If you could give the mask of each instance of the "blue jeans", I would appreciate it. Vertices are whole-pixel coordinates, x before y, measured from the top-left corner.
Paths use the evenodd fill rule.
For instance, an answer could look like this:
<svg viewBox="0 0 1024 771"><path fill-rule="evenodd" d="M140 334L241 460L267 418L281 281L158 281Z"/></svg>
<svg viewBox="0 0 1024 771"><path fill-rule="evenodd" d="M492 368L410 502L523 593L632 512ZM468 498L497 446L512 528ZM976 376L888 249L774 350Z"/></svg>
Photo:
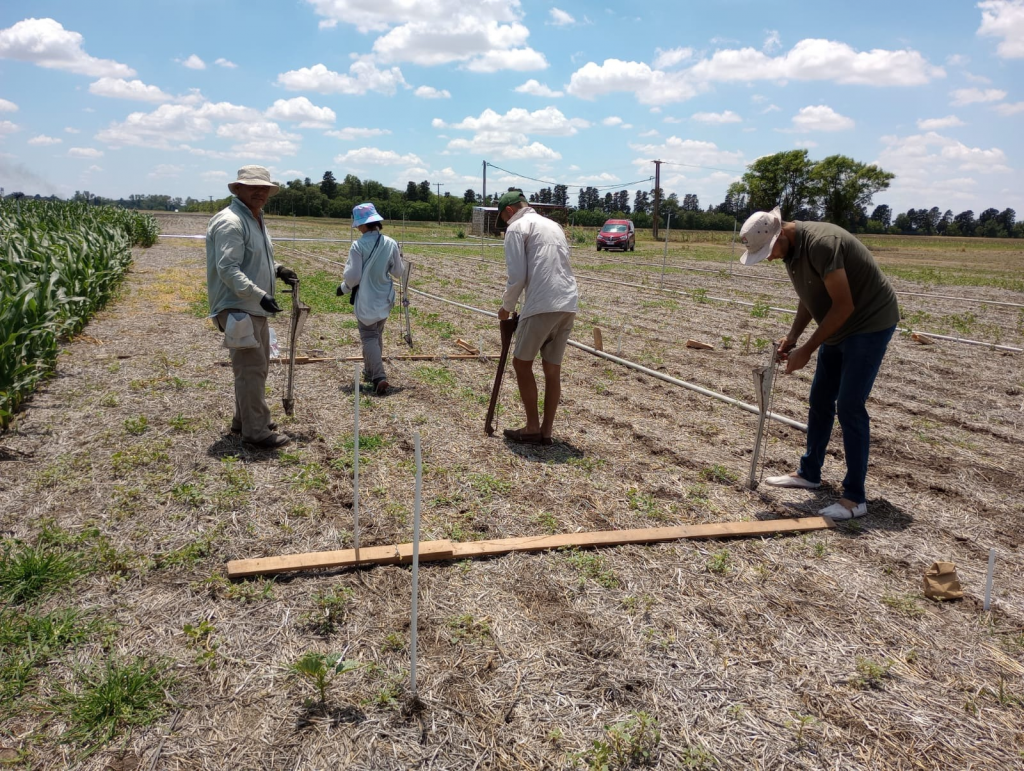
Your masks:
<svg viewBox="0 0 1024 771"><path fill-rule="evenodd" d="M865 481L869 456L870 420L865 406L894 330L895 326L882 331L852 335L835 345L821 345L818 352L816 369L811 387L806 452L802 457L798 474L810 482L821 482L821 470L837 412L843 436L847 473L843 483L843 497L857 504L865 502Z"/></svg>

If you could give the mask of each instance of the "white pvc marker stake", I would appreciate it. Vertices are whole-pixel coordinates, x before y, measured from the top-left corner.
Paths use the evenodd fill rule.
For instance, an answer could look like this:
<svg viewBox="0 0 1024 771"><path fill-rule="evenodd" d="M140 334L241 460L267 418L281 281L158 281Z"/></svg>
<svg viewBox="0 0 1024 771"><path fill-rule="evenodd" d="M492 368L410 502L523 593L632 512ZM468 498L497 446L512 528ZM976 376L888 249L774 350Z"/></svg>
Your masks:
<svg viewBox="0 0 1024 771"><path fill-rule="evenodd" d="M995 548L991 548L989 554L988 568L987 575L984 604L983 609L987 612L990 608L996 552Z"/></svg>
<svg viewBox="0 0 1024 771"><path fill-rule="evenodd" d="M671 212L669 212L667 218L667 222L665 236L664 247L663 266L661 276L661 281L659 286L663 288L667 262L667 255L669 236L671 217Z"/></svg>
<svg viewBox="0 0 1024 771"><path fill-rule="evenodd" d="M359 412L360 390L360 365L356 363L354 379L354 459L353 494L354 536L353 540L357 561L359 557L358 552L360 543L359 534Z"/></svg>
<svg viewBox="0 0 1024 771"><path fill-rule="evenodd" d="M410 687L412 698L417 698L416 672L418 617L418 587L419 541L421 505L422 471L420 433L416 432L414 436L415 462L416 471L415 476L413 542L412 571L412 585L410 647L411 658L410 673L411 682Z"/></svg>

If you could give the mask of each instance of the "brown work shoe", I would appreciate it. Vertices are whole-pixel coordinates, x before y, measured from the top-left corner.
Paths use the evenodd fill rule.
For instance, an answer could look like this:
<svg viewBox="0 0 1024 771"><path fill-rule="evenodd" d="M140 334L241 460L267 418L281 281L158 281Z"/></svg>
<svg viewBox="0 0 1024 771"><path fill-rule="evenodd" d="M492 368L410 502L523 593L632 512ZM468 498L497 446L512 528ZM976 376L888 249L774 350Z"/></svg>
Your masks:
<svg viewBox="0 0 1024 771"><path fill-rule="evenodd" d="M381 380L375 387L376 395L381 396L386 394L389 388L389 384L387 380Z"/></svg>
<svg viewBox="0 0 1024 771"><path fill-rule="evenodd" d="M263 440L257 441L243 440L248 444L254 447L262 449L276 449L285 446L291 442L291 438L284 434L272 433Z"/></svg>

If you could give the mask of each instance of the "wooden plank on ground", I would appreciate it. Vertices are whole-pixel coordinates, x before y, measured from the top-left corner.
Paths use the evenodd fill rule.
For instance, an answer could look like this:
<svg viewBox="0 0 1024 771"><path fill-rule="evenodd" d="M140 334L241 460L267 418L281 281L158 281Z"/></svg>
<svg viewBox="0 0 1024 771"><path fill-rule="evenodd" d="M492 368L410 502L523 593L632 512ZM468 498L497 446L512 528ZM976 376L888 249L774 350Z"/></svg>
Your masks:
<svg viewBox="0 0 1024 771"><path fill-rule="evenodd" d="M513 552L534 552L567 547L583 548L659 542L686 539L749 537L820 530L836 527L831 519L823 517L809 517L737 522L726 522L668 527L558 534L454 543L447 541L427 541L420 544L420 559L429 560L461 559L504 555ZM228 576L233 578L270 573L361 565L403 563L411 560L412 544L403 545L367 547L360 550L360 560L355 560L354 549L232 561L228 563Z"/></svg>
<svg viewBox="0 0 1024 771"><path fill-rule="evenodd" d="M468 353L478 357L480 351L478 348L474 346L470 343L460 338L458 338L454 343Z"/></svg>
<svg viewBox="0 0 1024 771"><path fill-rule="evenodd" d="M599 351L603 351L603 332L599 327L595 326L593 329L594 348Z"/></svg>
<svg viewBox="0 0 1024 771"><path fill-rule="evenodd" d="M686 343L686 347L689 348L701 350L715 350L714 346L697 340L689 339Z"/></svg>
<svg viewBox="0 0 1024 771"><path fill-rule="evenodd" d="M296 356L295 365L313 364L337 360L333 358L323 357ZM273 357L268 359L268 363L275 363L288 364L290 359L282 357ZM218 366L231 366L231 360L219 360L217 363Z"/></svg>
<svg viewBox="0 0 1024 771"><path fill-rule="evenodd" d="M442 354L411 354L402 355L384 356L384 360L390 361L397 360L418 360L427 361L448 359L449 360L470 360L474 359L479 360L482 356L469 354L452 354L448 355ZM341 361L350 362L359 362L363 361L363 356L346 357ZM497 358L497 355L485 355L484 358Z"/></svg>
<svg viewBox="0 0 1024 771"><path fill-rule="evenodd" d="M229 561L227 567L229 578L233 578L294 571L355 566L365 564L390 564L411 562L413 545L409 542L405 544L361 547L357 559L355 549L348 549ZM454 545L449 540L421 541L419 553L421 560L451 559Z"/></svg>
<svg viewBox="0 0 1024 771"><path fill-rule="evenodd" d="M913 341L923 345L934 345L936 341L932 338L924 334L916 332L911 333L911 338Z"/></svg>

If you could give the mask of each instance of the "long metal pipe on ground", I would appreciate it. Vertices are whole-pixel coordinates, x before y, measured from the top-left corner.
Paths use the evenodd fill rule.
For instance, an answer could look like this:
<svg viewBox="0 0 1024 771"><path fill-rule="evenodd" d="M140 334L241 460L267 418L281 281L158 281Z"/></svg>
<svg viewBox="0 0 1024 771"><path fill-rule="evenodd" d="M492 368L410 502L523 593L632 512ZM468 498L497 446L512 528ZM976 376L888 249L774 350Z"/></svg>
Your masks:
<svg viewBox="0 0 1024 771"><path fill-rule="evenodd" d="M626 359L604 352L570 339L567 343L576 348L671 384L732 405L755 415L761 415L758 407L665 374ZM433 294L410 288L412 292L441 302L496 318L496 313L464 304ZM807 425L775 413L768 413L767 417L803 432L807 431Z"/></svg>
<svg viewBox="0 0 1024 771"><path fill-rule="evenodd" d="M896 332L906 333L917 332L933 339L1015 353L1024 353L1024 348L997 344L907 328L897 327ZM679 290L658 288L659 287L600 278L587 275L577 276L589 281L641 288L656 292L669 293L692 298L691 294ZM754 307L754 303L726 298L706 296L706 299L721 302L749 307ZM290 248L300 256L339 265L343 264L319 256L301 252L295 249ZM501 265L495 261L458 255L458 259ZM795 315L795 310L768 306L768 310L791 315ZM460 306L467 309L481 312L490 313L469 306ZM428 296L432 296L417 290L409 288L410 290ZM442 300L457 305L461 305L448 300Z"/></svg>

